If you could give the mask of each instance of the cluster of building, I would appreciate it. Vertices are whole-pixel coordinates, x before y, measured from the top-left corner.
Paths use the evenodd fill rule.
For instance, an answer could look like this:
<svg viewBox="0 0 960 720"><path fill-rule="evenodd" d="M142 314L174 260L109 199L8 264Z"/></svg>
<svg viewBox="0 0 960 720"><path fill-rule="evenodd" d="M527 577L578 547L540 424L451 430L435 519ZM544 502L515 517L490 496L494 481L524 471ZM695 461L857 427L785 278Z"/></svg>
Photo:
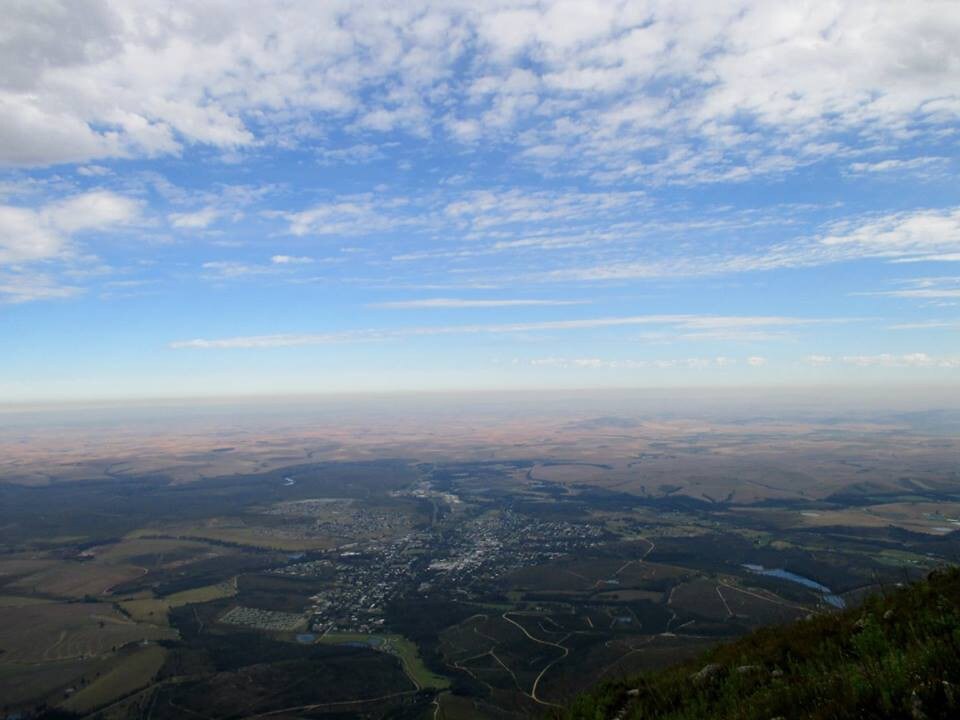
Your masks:
<svg viewBox="0 0 960 720"><path fill-rule="evenodd" d="M297 630L302 628L304 624L303 615L291 613L239 606L231 609L220 618L220 622L233 625L238 625L266 631L277 631L284 632Z"/></svg>
<svg viewBox="0 0 960 720"><path fill-rule="evenodd" d="M338 548L310 558L290 557L291 561L273 570L275 574L304 578L323 578L321 591L310 597L310 605L305 610L312 633L341 632L371 633L383 628L389 601L413 593L448 592L469 599L489 595L492 581L517 568L539 564L600 544L604 530L594 525L539 518L504 507L480 506L465 502L447 487L436 488L429 478L392 495L429 501L433 508L432 519L427 527L416 529L407 513L391 513L380 507L367 508L356 500L321 498L278 503L270 512L287 518L294 527L308 521L316 532L342 540ZM270 617L266 614L257 621L266 624ZM244 614L242 624L251 624Z"/></svg>
<svg viewBox="0 0 960 720"><path fill-rule="evenodd" d="M602 528L591 525L561 521L543 521L508 510L487 513L462 525L450 536L441 551L434 554L426 569L433 574L432 583L452 585L461 593L469 593L473 585L488 589L490 581L516 568L541 564L564 555L597 545L603 536Z"/></svg>
<svg viewBox="0 0 960 720"><path fill-rule="evenodd" d="M408 530L411 522L405 513L390 512L384 509L363 507L352 499L330 498L315 498L302 500L281 502L271 508L265 514L282 516L291 520L290 525L300 526L309 537L357 538L380 537L392 535Z"/></svg>
<svg viewBox="0 0 960 720"><path fill-rule="evenodd" d="M545 562L598 544L604 532L596 526L558 521L543 521L509 510L490 510L473 519L460 515L422 530L413 530L392 539L349 543L319 559L292 563L275 569L275 573L291 576L332 578L324 589L313 596L307 612L313 632L375 632L385 625L385 609L390 600L401 594L445 589L463 596L479 595L489 591L490 581L513 569Z"/></svg>
<svg viewBox="0 0 960 720"><path fill-rule="evenodd" d="M410 587L420 571L424 559L423 550L429 543L430 531L415 531L388 542L370 542L361 550L338 552L332 560L335 576L329 587L311 598L311 627L317 632L339 631L367 633L379 630L384 624L385 605L393 598Z"/></svg>

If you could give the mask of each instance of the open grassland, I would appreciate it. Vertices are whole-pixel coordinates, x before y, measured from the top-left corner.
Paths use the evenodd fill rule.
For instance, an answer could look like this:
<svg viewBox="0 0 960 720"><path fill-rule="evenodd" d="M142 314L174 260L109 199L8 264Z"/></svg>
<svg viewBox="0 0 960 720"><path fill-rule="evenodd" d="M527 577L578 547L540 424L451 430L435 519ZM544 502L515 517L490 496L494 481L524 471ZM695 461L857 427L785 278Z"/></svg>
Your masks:
<svg viewBox="0 0 960 720"><path fill-rule="evenodd" d="M161 598L145 598L122 601L117 604L136 622L147 623L167 627L167 615L170 609L193 603L202 603L222 598L231 597L237 593L236 578L232 580L184 591Z"/></svg>
<svg viewBox="0 0 960 720"><path fill-rule="evenodd" d="M27 596L0 595L0 608L12 608L25 606L51 603L56 601L47 598Z"/></svg>
<svg viewBox="0 0 960 720"><path fill-rule="evenodd" d="M13 581L18 578L31 575L53 567L57 564L58 560L48 556L44 553L34 552L36 553L16 553L0 557L0 582L5 583Z"/></svg>
<svg viewBox="0 0 960 720"><path fill-rule="evenodd" d="M318 644L331 645L361 645L392 654L399 659L405 672L418 689L444 689L450 686L449 680L432 672L425 666L415 643L401 636L392 634L376 635L357 633L327 633L317 640Z"/></svg>
<svg viewBox="0 0 960 720"><path fill-rule="evenodd" d="M116 543L91 548L88 552L100 563L111 564L127 563L148 568L178 566L209 555L213 551L210 545L200 542L170 538L147 538L131 535Z"/></svg>
<svg viewBox="0 0 960 720"><path fill-rule="evenodd" d="M146 640L156 640L174 636L171 631L149 625L137 624L116 611L111 605L104 603L59 603L24 606L4 609L4 621L0 626L0 647L3 663L39 663L100 656L128 643Z"/></svg>
<svg viewBox="0 0 960 720"><path fill-rule="evenodd" d="M422 689L443 689L449 687L450 683L448 679L432 672L426 667L415 644L402 636L387 636L388 638L383 649L399 657L403 665L404 669L417 686Z"/></svg>
<svg viewBox="0 0 960 720"><path fill-rule="evenodd" d="M290 552L327 549L333 547L336 543L335 539L324 536L306 536L281 526L248 524L228 518L222 518L215 521L192 525L173 524L165 525L162 529L162 534L195 540L203 540L240 546ZM148 535L155 534L157 530L145 530L138 534Z"/></svg>
<svg viewBox="0 0 960 720"><path fill-rule="evenodd" d="M31 574L20 578L11 584L10 588L20 591L65 598L82 598L88 596L100 596L109 594L112 588L121 583L135 579L145 574L145 569L129 565L109 565L88 561L64 560Z"/></svg>
<svg viewBox="0 0 960 720"><path fill-rule="evenodd" d="M63 693L69 688L75 688L94 678L97 672L108 670L111 661L105 657L91 659L76 659L36 664L28 664L0 662L0 696L3 700L2 706L13 707L23 703L33 703L42 698L51 698L58 701L64 698Z"/></svg>
<svg viewBox="0 0 960 720"><path fill-rule="evenodd" d="M167 656L167 650L157 645L148 645L117 657L111 669L103 673L95 680L73 694L59 706L65 710L76 713L86 713L115 701L150 684L162 666Z"/></svg>

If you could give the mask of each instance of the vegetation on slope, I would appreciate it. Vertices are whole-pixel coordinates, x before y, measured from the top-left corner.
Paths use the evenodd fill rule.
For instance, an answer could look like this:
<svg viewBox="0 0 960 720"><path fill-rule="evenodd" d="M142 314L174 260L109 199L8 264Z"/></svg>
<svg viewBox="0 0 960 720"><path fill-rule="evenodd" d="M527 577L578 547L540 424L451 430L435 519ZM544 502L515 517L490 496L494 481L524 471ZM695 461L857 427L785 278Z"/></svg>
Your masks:
<svg viewBox="0 0 960 720"><path fill-rule="evenodd" d="M872 596L860 608L817 616L785 626L764 629L731 643L716 647L699 660L625 681L609 682L578 698L563 716L569 720L632 719L692 720L713 719L762 720L800 718L822 719L907 718L911 720L960 717L960 568L933 572L925 581Z"/></svg>

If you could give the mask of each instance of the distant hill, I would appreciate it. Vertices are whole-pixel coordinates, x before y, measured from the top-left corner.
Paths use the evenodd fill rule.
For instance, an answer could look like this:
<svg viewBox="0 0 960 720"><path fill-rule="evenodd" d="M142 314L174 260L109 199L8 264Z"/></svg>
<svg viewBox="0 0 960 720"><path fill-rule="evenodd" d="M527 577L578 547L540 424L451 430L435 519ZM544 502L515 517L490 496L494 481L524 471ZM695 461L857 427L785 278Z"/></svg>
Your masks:
<svg viewBox="0 0 960 720"><path fill-rule="evenodd" d="M608 682L577 698L569 710L559 716L569 720L639 720L751 720L905 718L911 720L960 717L960 568L933 572L925 581L872 596L860 608L812 617L792 624L760 630L736 641L716 647L700 659L627 680Z"/></svg>

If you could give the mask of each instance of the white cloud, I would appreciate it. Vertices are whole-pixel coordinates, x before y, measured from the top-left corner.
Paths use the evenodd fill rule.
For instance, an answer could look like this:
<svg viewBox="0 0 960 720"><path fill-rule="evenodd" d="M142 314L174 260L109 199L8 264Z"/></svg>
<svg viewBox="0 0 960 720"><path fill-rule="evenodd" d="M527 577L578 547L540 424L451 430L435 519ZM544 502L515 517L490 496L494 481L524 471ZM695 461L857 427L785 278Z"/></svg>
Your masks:
<svg viewBox="0 0 960 720"><path fill-rule="evenodd" d="M423 299L400 301L391 301L371 304L372 307L392 309L438 309L461 308L489 308L535 306L562 306L583 304L588 301L570 300L514 299L473 299L451 298L430 298Z"/></svg>
<svg viewBox="0 0 960 720"><path fill-rule="evenodd" d="M111 174L111 170L108 168L103 166L92 164L78 167L76 171L79 175L87 177L94 177L105 176Z"/></svg>
<svg viewBox="0 0 960 720"><path fill-rule="evenodd" d="M863 295L882 296L911 299L926 300L951 299L960 299L960 277L952 276L945 277L928 277L912 278L900 281L900 284L906 286L896 290L878 291L858 294Z"/></svg>
<svg viewBox="0 0 960 720"><path fill-rule="evenodd" d="M949 208L941 210L921 210L884 215L864 222L846 221L835 225L833 232L820 239L820 244L831 251L837 251L838 257L889 257L893 258L914 257L955 251L960 249L960 208Z"/></svg>
<svg viewBox="0 0 960 720"><path fill-rule="evenodd" d="M54 228L49 227L35 211L21 207L0 206L0 263L6 264L27 262L48 259L63 254L67 247L67 238Z"/></svg>
<svg viewBox="0 0 960 720"><path fill-rule="evenodd" d="M108 191L91 191L49 203L36 209L5 205L0 205L0 264L26 263L65 258L73 252L72 236L85 232L100 231L135 221L139 217L140 207L138 202Z"/></svg>
<svg viewBox="0 0 960 720"><path fill-rule="evenodd" d="M55 228L68 234L99 229L130 223L138 217L140 210L140 202L109 191L97 190L72 196L45 206L40 215Z"/></svg>
<svg viewBox="0 0 960 720"><path fill-rule="evenodd" d="M294 236L317 235L360 235L388 229L415 221L391 213L392 208L376 201L370 194L359 196L346 196L333 201L316 205L303 211L281 214L289 223L289 232Z"/></svg>
<svg viewBox="0 0 960 720"><path fill-rule="evenodd" d="M202 263L202 269L207 272L203 275L206 279L215 280L234 279L267 274L273 271L271 267L263 265L250 264L237 261L210 261Z"/></svg>
<svg viewBox="0 0 960 720"><path fill-rule="evenodd" d="M754 367L761 367L767 364L767 359L763 357L759 356L752 356L747 358L746 362L749 366Z"/></svg>
<svg viewBox="0 0 960 720"><path fill-rule="evenodd" d="M892 330L913 330L936 329L960 329L960 320L927 320L923 321L893 324L888 327Z"/></svg>
<svg viewBox="0 0 960 720"><path fill-rule="evenodd" d="M42 273L27 273L23 272L9 273L0 273L0 303L17 304L41 300L49 300L66 298L76 295L80 292L80 288L59 284L54 278Z"/></svg>
<svg viewBox="0 0 960 720"><path fill-rule="evenodd" d="M833 360L831 356L819 354L814 354L806 357L803 361L807 364L816 367L826 366L832 364Z"/></svg>
<svg viewBox="0 0 960 720"><path fill-rule="evenodd" d="M500 144L531 163L600 179L626 178L699 182L776 172L839 154L858 143L932 136L957 119L960 16L951 0L866 0L856 3L771 3L758 0L669 0L618 3L606 0L493 0L480 6L460 0L406 3L292 0L281 7L257 2L184 4L175 11L145 0L120 3L86 0L75 2L19 3L7 9L0 55L0 163L34 165L181 152L186 145L203 144L229 152L238 148L315 142L333 131L362 134L344 161L375 157L381 133L402 132Z"/></svg>
<svg viewBox="0 0 960 720"><path fill-rule="evenodd" d="M863 355L845 356L841 358L843 363L858 367L914 368L960 368L960 356L932 356L922 352L916 352L897 355L888 353L873 355Z"/></svg>
<svg viewBox="0 0 960 720"><path fill-rule="evenodd" d="M205 229L221 215L220 211L214 207L207 207L193 212L177 213L170 214L169 219L171 225L176 228L183 229Z"/></svg>
<svg viewBox="0 0 960 720"><path fill-rule="evenodd" d="M409 337L463 334L505 334L544 331L559 331L638 326L668 326L680 331L711 328L764 327L790 327L839 321L835 319L827 320L771 316L644 315L638 316L489 324L433 326L392 329L371 329L332 333L283 334L210 339L199 338L171 342L171 348L251 348L303 346ZM217 269L230 263L208 263ZM237 270L238 274L244 274L246 267Z"/></svg>
<svg viewBox="0 0 960 720"><path fill-rule="evenodd" d="M270 260L273 265L297 265L310 264L314 262L313 258L305 256L277 255L273 255Z"/></svg>
<svg viewBox="0 0 960 720"><path fill-rule="evenodd" d="M606 359L594 357L547 357L528 360L530 365L536 367L551 367L581 369L607 369L616 370L663 369L683 368L694 369L721 368L729 367L737 364L737 360L733 358L721 357L699 357L668 359Z"/></svg>
<svg viewBox="0 0 960 720"><path fill-rule="evenodd" d="M949 158L923 156L909 159L901 159L897 158L871 162L855 162L850 164L849 171L855 174L890 173L896 173L908 171L928 171L935 168L941 168L949 162Z"/></svg>
<svg viewBox="0 0 960 720"><path fill-rule="evenodd" d="M648 257L626 256L622 253L611 262L560 268L530 275L531 279L560 281L567 280L608 281L680 277L700 277L736 273L765 271L786 268L802 268L856 260L874 259L898 262L909 260L933 261L960 257L960 208L952 207L935 210L927 209L850 218L825 226L819 234L765 246L749 252L713 248L701 253L687 251L679 255L664 255L661 248L653 248Z"/></svg>

